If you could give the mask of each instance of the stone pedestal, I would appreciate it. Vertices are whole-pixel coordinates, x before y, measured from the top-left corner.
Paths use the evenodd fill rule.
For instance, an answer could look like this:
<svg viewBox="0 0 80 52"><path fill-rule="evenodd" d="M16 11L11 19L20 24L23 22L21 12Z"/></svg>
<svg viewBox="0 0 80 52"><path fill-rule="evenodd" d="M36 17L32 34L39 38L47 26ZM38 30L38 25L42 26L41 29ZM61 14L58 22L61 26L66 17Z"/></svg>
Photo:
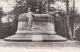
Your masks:
<svg viewBox="0 0 80 52"><path fill-rule="evenodd" d="M21 14L18 19L18 25L16 34L14 35L4 39L4 40L15 41L63 41L67 40L67 39L60 36L56 34L55 30L54 21L54 16L53 16L49 14L34 14L34 18L33 16L34 19L32 25L31 30L28 29L29 25L28 27L28 22L26 14Z"/></svg>
<svg viewBox="0 0 80 52"><path fill-rule="evenodd" d="M31 27L32 30L31 31L27 28L29 27L28 24L27 16L25 14L21 14L18 19L18 25L17 32L15 33L26 32L32 32L32 31L35 32L44 32L45 34L45 32L49 33L47 32L55 34L56 32L55 33L54 21L54 17L48 14L34 14L34 19L32 25L32 29Z"/></svg>

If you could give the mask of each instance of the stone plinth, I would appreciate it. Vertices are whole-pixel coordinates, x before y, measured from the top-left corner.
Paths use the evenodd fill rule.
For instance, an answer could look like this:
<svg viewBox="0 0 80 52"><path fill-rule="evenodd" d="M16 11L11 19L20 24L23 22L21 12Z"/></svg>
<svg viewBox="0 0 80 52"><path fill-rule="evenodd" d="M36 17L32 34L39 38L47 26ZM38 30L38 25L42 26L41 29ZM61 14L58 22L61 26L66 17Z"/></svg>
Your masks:
<svg viewBox="0 0 80 52"><path fill-rule="evenodd" d="M16 34L12 36L10 36L4 39L4 40L15 41L66 41L67 39L60 36L56 34L55 30L54 21L54 16L53 16L49 14L34 14L33 18L34 20L33 21L31 30L28 29L29 26L28 25L27 15L25 14L21 14L18 19L18 25Z"/></svg>
<svg viewBox="0 0 80 52"><path fill-rule="evenodd" d="M34 14L34 20L32 26L32 30L31 31L39 32L43 32L56 33L55 31L54 22L54 17L48 14ZM15 33L22 32L28 32L29 30L28 29L29 25L28 27L28 22L26 14L21 14L18 19L18 25L17 32Z"/></svg>

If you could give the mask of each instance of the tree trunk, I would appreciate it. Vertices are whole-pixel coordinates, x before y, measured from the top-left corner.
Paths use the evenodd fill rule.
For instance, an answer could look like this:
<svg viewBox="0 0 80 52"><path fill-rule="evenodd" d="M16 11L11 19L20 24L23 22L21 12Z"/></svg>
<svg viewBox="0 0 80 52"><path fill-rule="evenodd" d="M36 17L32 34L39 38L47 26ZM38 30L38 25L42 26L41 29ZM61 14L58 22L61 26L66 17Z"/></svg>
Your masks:
<svg viewBox="0 0 80 52"><path fill-rule="evenodd" d="M68 35L69 35L71 40L73 40L71 28L70 24L69 15L69 0L66 1L67 7L67 15L66 19L67 23L66 21L67 25L66 23L67 30L66 28Z"/></svg>

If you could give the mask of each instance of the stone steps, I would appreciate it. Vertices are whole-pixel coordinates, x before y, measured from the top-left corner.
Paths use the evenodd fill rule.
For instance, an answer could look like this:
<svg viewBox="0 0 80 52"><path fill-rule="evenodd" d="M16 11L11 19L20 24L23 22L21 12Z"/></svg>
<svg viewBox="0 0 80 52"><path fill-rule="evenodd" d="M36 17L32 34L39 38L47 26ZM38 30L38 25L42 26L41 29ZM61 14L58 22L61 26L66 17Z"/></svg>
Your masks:
<svg viewBox="0 0 80 52"><path fill-rule="evenodd" d="M37 34L39 35L35 34L17 34L4 38L5 41L9 41L22 42L36 42L34 41L43 42L54 42L67 41L67 38L65 38L61 36L55 34L51 35L45 34L46 35L42 34Z"/></svg>

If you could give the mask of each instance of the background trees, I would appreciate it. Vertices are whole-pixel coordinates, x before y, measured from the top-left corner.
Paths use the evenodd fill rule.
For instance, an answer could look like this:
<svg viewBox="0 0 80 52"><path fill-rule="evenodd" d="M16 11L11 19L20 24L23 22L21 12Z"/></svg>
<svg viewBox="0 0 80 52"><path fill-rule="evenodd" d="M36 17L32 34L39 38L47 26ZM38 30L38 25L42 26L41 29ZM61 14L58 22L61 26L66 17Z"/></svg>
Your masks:
<svg viewBox="0 0 80 52"><path fill-rule="evenodd" d="M0 21L2 19L6 19L4 20L10 22L8 21L13 19L13 22L15 18L16 20L17 18L19 15L20 14L24 12L25 10L27 13L27 8L30 7L32 8L32 12L36 13L36 7L38 9L40 14L44 13L44 14L49 12L50 8L50 5L52 5L52 6L59 16L56 17L59 17L55 19L55 23L56 31L57 31L59 35L66 37L70 39L76 38L76 34L78 37L79 31L78 33L80 26L80 5L79 7L80 0L75 0L77 1L73 0L0 0ZM16 23L18 21L15 22ZM5 17L6 16L8 17Z"/></svg>

